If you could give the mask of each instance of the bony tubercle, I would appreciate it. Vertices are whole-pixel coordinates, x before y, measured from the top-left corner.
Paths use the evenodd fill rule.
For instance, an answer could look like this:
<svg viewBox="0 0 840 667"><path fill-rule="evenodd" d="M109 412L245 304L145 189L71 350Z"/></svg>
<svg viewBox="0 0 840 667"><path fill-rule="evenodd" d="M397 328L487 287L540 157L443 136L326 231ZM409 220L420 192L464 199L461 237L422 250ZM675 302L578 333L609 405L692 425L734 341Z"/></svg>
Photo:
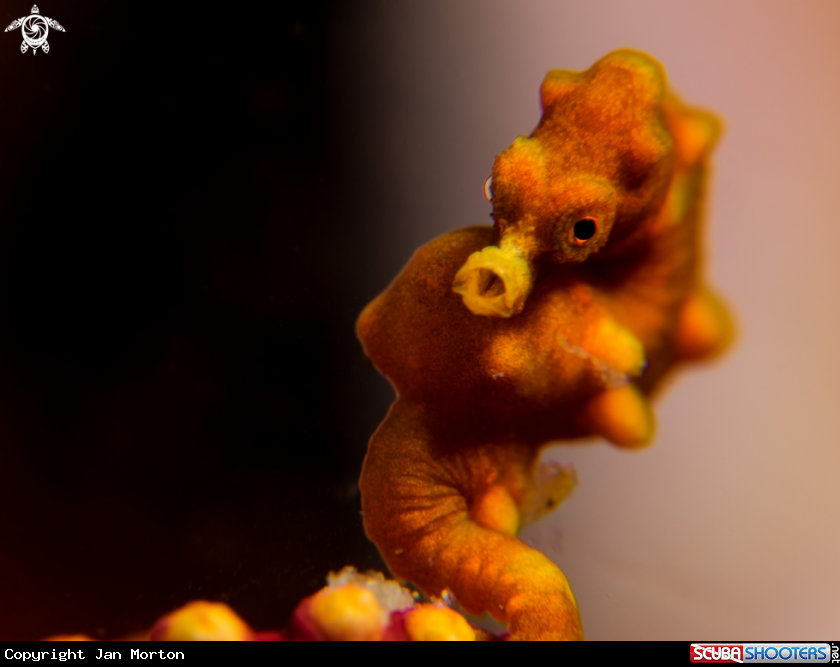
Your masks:
<svg viewBox="0 0 840 667"><path fill-rule="evenodd" d="M732 341L732 324L726 309L703 280L701 260L702 216L710 152L720 135L720 124L713 114L684 105L668 88L661 64L642 52L623 49L607 55L584 72L550 70L541 87L542 116L536 129L497 156L484 191L493 206L493 227L471 227L448 233L419 249L394 282L364 310L357 324L358 337L375 365L393 384L399 396L371 440L360 481L365 528L395 575L434 597L449 589L464 610L477 614L488 612L509 627L511 639L580 639L583 635L577 604L563 573L553 562L515 537L519 528L557 506L570 493L576 479L569 469L549 469L538 463L540 450L549 443L600 435L621 448L639 448L651 442L656 428L650 399L680 364L714 358Z"/></svg>

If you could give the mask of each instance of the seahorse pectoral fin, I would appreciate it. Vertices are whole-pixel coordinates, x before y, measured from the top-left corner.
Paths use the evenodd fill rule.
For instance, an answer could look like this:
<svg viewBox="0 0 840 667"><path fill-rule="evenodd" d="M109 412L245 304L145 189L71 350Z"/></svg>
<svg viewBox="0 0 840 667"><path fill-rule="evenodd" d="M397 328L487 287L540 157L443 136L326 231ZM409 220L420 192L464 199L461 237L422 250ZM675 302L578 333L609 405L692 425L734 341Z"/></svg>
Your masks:
<svg viewBox="0 0 840 667"><path fill-rule="evenodd" d="M648 400L634 384L630 383L621 387L607 389L598 394L586 404L582 417L583 425L590 430L602 436L615 445L624 448L639 448L648 445L652 439L655 431L655 418Z"/></svg>
<svg viewBox="0 0 840 667"><path fill-rule="evenodd" d="M676 339L676 354L680 360L697 360L710 359L722 353L730 344L734 336L734 324L727 308L707 287L702 287L688 299L682 307L679 314Z"/></svg>
<svg viewBox="0 0 840 667"><path fill-rule="evenodd" d="M554 462L540 462L534 474L534 490L527 495L519 510L520 522L520 528L535 522L547 513L551 512L569 497L578 483L577 474L572 466L562 466Z"/></svg>

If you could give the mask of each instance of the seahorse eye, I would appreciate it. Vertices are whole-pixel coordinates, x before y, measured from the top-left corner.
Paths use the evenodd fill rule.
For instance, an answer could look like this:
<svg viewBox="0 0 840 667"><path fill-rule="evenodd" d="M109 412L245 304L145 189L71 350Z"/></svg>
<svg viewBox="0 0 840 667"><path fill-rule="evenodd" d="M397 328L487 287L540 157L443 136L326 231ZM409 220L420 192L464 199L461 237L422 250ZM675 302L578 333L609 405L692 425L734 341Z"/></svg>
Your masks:
<svg viewBox="0 0 840 667"><path fill-rule="evenodd" d="M585 218L575 222L573 229L573 236L577 244L581 245L593 238L597 230L597 222L592 218Z"/></svg>
<svg viewBox="0 0 840 667"><path fill-rule="evenodd" d="M484 196L489 203L492 199L492 175L485 180L484 186Z"/></svg>

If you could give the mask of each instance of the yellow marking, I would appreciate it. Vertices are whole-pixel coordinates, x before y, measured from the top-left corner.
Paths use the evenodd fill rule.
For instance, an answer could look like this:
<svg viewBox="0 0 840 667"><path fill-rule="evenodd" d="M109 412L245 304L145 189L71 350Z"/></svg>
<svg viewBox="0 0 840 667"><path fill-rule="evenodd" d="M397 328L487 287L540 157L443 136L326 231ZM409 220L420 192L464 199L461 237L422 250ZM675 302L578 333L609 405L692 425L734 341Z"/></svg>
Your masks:
<svg viewBox="0 0 840 667"><path fill-rule="evenodd" d="M454 278L452 290L461 295L467 308L476 315L503 317L507 318L520 312L531 288L531 277L530 270L526 261L512 252L502 250L494 246L487 246L481 251L471 254Z"/></svg>

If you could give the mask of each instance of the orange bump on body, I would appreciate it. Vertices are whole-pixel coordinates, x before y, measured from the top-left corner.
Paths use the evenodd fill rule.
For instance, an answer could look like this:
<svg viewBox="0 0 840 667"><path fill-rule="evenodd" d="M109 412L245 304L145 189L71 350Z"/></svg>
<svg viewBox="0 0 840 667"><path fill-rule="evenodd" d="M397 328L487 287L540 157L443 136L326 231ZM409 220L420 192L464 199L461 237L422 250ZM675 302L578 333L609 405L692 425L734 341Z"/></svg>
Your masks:
<svg viewBox="0 0 840 667"><path fill-rule="evenodd" d="M592 355L620 373L636 377L642 373L646 361L644 349L639 339L609 316L596 321L584 342L584 346Z"/></svg>
<svg viewBox="0 0 840 667"><path fill-rule="evenodd" d="M634 385L626 385L620 388L608 389L595 396L586 406L584 419L588 420L592 429L600 433L611 442L623 448L637 448L649 444L654 432L654 416L648 402Z"/></svg>
<svg viewBox="0 0 840 667"><path fill-rule="evenodd" d="M509 535L515 535L519 528L519 509L508 491L502 486L492 486L486 493L480 495L470 512L472 519L481 526Z"/></svg>
<svg viewBox="0 0 840 667"><path fill-rule="evenodd" d="M716 297L706 290L695 295L685 303L679 315L677 344L680 356L686 359L700 359L712 357L723 351L731 342L733 335L733 326L726 309Z"/></svg>
<svg viewBox="0 0 840 667"><path fill-rule="evenodd" d="M356 330L367 354L397 390L398 398L370 442L360 482L365 529L394 573L435 597L447 588L470 613L488 612L508 624L513 639L579 639L583 636L577 605L563 573L552 561L514 537L520 526L554 508L572 489L577 478L564 469L542 477L537 463L541 448L552 442L600 435L621 448L638 448L653 440L655 420L649 401L667 377L684 363L711 358L723 350L733 337L729 315L702 278L700 243L709 155L721 131L714 115L685 105L669 90L662 65L643 53L623 49L607 55L585 72L550 71L541 87L542 118L530 137L519 137L496 158L486 191L493 205L493 227L470 227L449 233L420 248L395 281L362 312Z"/></svg>

